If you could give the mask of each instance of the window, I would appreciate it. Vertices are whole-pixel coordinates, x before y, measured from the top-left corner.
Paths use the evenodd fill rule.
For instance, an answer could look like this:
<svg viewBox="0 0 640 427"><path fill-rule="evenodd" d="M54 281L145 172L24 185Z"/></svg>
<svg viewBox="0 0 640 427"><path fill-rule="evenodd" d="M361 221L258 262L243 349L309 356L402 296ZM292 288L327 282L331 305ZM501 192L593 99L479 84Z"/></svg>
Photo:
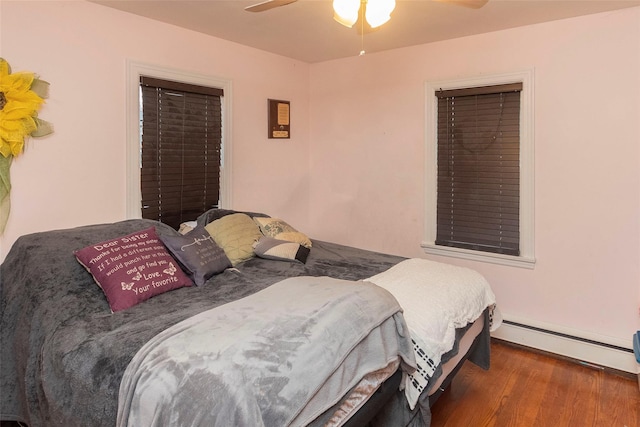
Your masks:
<svg viewBox="0 0 640 427"><path fill-rule="evenodd" d="M231 206L231 161L232 145L230 141L232 85L230 80L147 64L127 60L127 173L126 214L128 218L142 218L142 186L149 187L148 182L143 183L143 159L141 145L143 99L141 91L141 78L179 83L179 87L169 87L169 92L176 95L159 95L163 100L163 106L172 105L176 112L185 109L179 105L187 101L190 112L200 101L192 102L193 85L213 89L213 97L218 96L215 119L213 121L218 123L213 132L215 139L213 151L213 157L217 156L217 160L212 160L212 153L207 142L207 152L196 155L194 159L202 160L206 158L207 163L194 166L193 170L199 170L198 174L203 175L202 168L206 167L207 171L206 176L217 175L209 169L212 164L218 166L218 184L193 185L189 182L181 187L188 191L181 195L183 205L179 210L184 213L182 220L194 220L205 208L199 204L202 200L207 200L204 205L209 207L216 203L222 208ZM181 163L179 170L180 179L191 179L187 176L191 168L182 162L182 155L178 153L165 153L164 148L156 156L161 155L162 164L166 166L167 154L181 158L179 162L173 157L172 163ZM201 189L208 185L206 199L201 194L196 197L198 206L189 213L190 207L185 207L195 200L187 194L192 187ZM163 221L175 226L178 218L168 219L164 209L167 205L163 195ZM205 132L207 141L212 134L208 122L204 129L198 132ZM205 122L204 117L209 117L210 110L195 121L201 124ZM163 130L162 137L175 134L173 127L168 134ZM218 192L217 196L209 191L212 187ZM185 96L177 95L179 91L188 92ZM151 206L146 195L145 206ZM147 138L151 135L152 130L147 130ZM202 134L195 139L203 141ZM169 112L168 108L163 108L162 112ZM163 177L163 193L166 182ZM147 107L147 114L152 112ZM185 137L191 133L186 131Z"/></svg>
<svg viewBox="0 0 640 427"><path fill-rule="evenodd" d="M521 83L513 84L462 89L442 90L435 93L438 99L437 139L437 232L435 244L519 256L519 116Z"/></svg>
<svg viewBox="0 0 640 427"><path fill-rule="evenodd" d="M142 218L159 220L177 229L182 222L192 220L210 208L218 206L219 200L222 133L221 98L224 92L220 89L193 85L142 76L140 80L141 100L141 178Z"/></svg>
<svg viewBox="0 0 640 427"><path fill-rule="evenodd" d="M531 116L531 73L520 74L427 84L427 202L424 250L429 253L528 267L533 267L533 203Z"/></svg>

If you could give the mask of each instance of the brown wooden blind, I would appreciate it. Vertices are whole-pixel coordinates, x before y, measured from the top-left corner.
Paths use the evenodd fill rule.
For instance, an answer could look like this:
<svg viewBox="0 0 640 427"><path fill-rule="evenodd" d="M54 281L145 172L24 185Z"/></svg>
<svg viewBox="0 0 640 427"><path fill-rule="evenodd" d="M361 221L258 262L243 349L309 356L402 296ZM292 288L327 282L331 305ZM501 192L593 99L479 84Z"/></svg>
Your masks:
<svg viewBox="0 0 640 427"><path fill-rule="evenodd" d="M184 221L194 220L197 216L209 209L218 206L219 198L222 131L221 99L222 89L203 87L145 77L141 77L140 82L142 101L141 125L142 157L141 171L142 217L157 220L176 228Z"/></svg>
<svg viewBox="0 0 640 427"><path fill-rule="evenodd" d="M493 86L436 92L438 103L437 163L438 167L437 200L437 229L436 244L474 250L512 255L519 255L519 189L520 178L519 163L520 93L523 84Z"/></svg>

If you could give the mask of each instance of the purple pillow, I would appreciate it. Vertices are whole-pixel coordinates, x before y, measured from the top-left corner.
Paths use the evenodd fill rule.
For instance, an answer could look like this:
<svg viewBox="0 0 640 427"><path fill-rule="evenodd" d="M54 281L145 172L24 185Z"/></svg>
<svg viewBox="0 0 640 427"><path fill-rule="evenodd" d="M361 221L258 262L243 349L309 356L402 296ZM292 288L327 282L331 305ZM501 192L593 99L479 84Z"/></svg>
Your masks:
<svg viewBox="0 0 640 427"><path fill-rule="evenodd" d="M223 249L216 244L212 237L203 226L198 226L184 235L160 235L159 237L171 253L181 264L184 268L186 273L190 276L196 285L201 286L212 276L219 273L232 266L231 262L225 253Z"/></svg>
<svg viewBox="0 0 640 427"><path fill-rule="evenodd" d="M77 259L91 274L96 282L102 289L113 312L127 309L152 297L168 291L193 284L168 252L156 234L155 227L151 227L125 236L92 245L73 252Z"/></svg>

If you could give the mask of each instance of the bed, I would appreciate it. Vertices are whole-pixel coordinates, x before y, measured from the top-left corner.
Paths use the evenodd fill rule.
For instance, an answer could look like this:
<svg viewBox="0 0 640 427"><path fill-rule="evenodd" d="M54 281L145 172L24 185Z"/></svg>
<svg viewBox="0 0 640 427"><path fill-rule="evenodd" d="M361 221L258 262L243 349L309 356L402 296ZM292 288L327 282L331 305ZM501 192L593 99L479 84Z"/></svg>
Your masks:
<svg viewBox="0 0 640 427"><path fill-rule="evenodd" d="M281 221L256 213L216 209L208 210L181 233L157 221L132 220L37 233L21 237L14 244L0 268L1 308L0 419L35 426L246 425L377 426L429 426L431 406L466 359L489 369L489 331L499 325L494 318L495 298L483 278L474 271L418 259L409 259L311 239ZM196 254L217 260L217 272L202 275L202 269L175 250L204 227L213 238L215 253L204 249L206 239L192 239ZM240 229L230 219L240 217L257 225L250 251L237 244ZM467 297L469 286L478 286L470 306L447 308L438 301ZM146 281L149 289L171 288L146 297L119 274ZM112 297L101 273L117 279L116 297ZM449 294L458 281L471 281L457 290L458 295ZM163 248L170 258L154 253ZM188 277L184 284L175 277Z"/></svg>

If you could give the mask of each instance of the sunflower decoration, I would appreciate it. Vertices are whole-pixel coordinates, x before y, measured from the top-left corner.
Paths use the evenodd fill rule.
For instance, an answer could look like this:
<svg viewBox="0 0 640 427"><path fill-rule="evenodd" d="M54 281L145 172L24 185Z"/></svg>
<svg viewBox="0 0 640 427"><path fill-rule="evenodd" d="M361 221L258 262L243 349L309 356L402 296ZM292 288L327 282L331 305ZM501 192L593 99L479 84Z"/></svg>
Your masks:
<svg viewBox="0 0 640 427"><path fill-rule="evenodd" d="M24 149L25 139L29 137L39 137L47 135L53 131L50 123L38 118L37 113L48 94L48 83L40 79L32 73L28 72L11 73L11 68L6 60L0 57L0 236L3 232L10 212L10 168L13 157L20 155Z"/></svg>

